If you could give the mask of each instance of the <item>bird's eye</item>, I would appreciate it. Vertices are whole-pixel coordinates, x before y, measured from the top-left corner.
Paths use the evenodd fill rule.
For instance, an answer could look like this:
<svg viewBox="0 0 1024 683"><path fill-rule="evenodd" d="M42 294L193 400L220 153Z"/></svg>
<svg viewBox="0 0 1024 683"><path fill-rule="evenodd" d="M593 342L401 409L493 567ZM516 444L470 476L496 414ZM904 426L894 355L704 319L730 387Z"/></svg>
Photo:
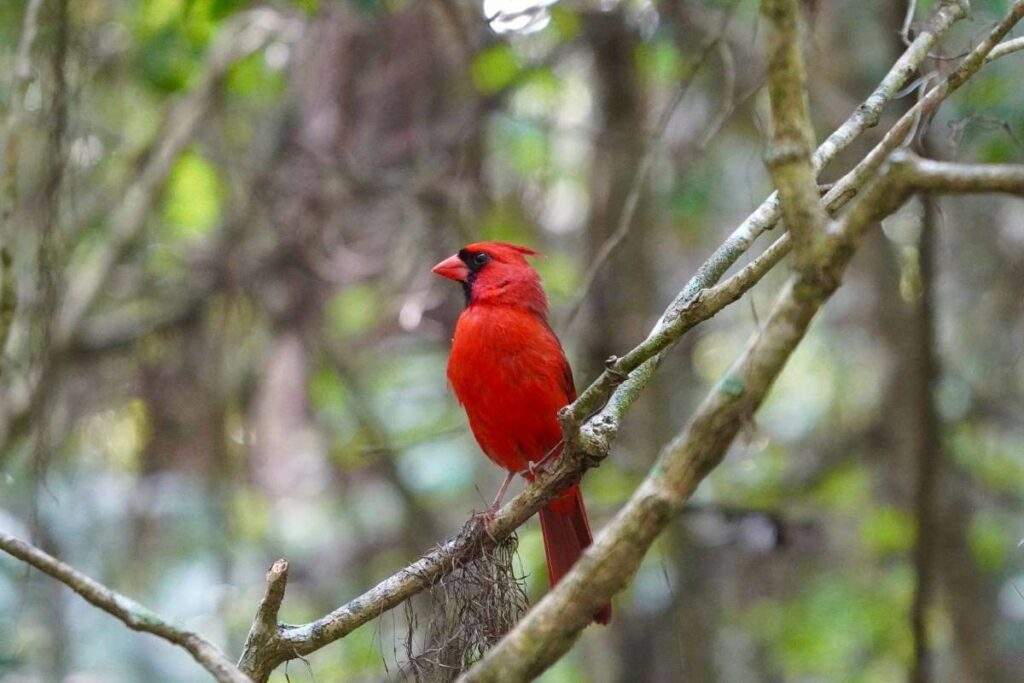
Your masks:
<svg viewBox="0 0 1024 683"><path fill-rule="evenodd" d="M487 263L490 259L490 256L486 253L481 252L473 255L473 261L475 266L480 267Z"/></svg>

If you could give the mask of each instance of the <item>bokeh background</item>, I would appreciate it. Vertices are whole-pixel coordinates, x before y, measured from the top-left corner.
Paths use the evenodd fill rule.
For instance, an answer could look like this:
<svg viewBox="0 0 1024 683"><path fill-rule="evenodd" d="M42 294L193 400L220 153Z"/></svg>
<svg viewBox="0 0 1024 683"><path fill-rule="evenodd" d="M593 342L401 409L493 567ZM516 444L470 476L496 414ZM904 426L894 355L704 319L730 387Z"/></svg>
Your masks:
<svg viewBox="0 0 1024 683"><path fill-rule="evenodd" d="M12 255L19 302L0 373L0 528L24 535L98 579L239 652L272 559L287 556L293 568L282 620L307 621L354 597L454 532L491 497L502 475L480 454L445 383L446 354L463 295L429 268L467 241L499 238L544 251L537 261L580 389L596 376L605 357L633 347L704 258L771 190L761 157L767 114L759 5L752 0L485 0L299 0L266 5L292 27L234 65L211 91L203 121L161 181L140 235L119 248L97 300L67 341L48 323L89 265L115 241L114 210L150 160L168 108L200 87L213 47L251 6L242 0L104 0L42 1L27 81L15 71L27 1L0 2L0 113L7 122L0 241ZM616 601L612 626L590 629L543 681L864 682L904 681L911 664L911 600L922 570L935 587L925 618L935 651L936 681L1020 681L1024 648L1024 523L1024 202L995 197L914 201L875 232L755 419ZM14 682L202 681L206 676L182 651L127 629L46 578L0 557L0 680ZM756 329L785 273L782 267L744 299L685 337L629 416L612 457L583 482L592 521L598 529L622 505L658 453ZM806 2L811 103L819 137L833 130L868 94L903 48L904 2ZM1024 162L1024 55L990 65L917 133L929 153L948 159ZM398 609L286 670L291 681L374 681L400 678L407 615ZM1008 0L978 0L927 66L940 74L1007 9ZM546 588L539 526L531 521L520 532L520 556L532 600ZM925 470L936 475L927 568L912 561L921 512L914 486ZM594 256L620 223L632 192L638 193L630 229L572 315ZM915 98L910 92L824 174L826 182L848 167ZM25 393L42 367L47 369L31 402ZM921 22L934 3L921 1L914 17ZM650 173L637 177L649 149Z"/></svg>

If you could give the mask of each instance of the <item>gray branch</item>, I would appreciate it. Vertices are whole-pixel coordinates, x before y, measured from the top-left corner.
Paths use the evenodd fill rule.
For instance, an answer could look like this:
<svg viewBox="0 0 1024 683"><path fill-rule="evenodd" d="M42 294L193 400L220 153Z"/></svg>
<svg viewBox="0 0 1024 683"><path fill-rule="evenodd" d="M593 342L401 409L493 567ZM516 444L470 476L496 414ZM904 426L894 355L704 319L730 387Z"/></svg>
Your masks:
<svg viewBox="0 0 1024 683"><path fill-rule="evenodd" d="M1024 37L1009 40L999 44L988 54L987 61L993 61L1016 52L1024 51Z"/></svg>
<svg viewBox="0 0 1024 683"><path fill-rule="evenodd" d="M824 236L822 230L827 220L815 180L816 174L812 161L814 137L810 116L806 83L807 79L801 48L797 0L765 0L762 4L762 12L768 20L768 85L772 119L771 136L766 158L773 182L779 194L783 217L795 244L795 264L798 269L809 267L818 261L818 250Z"/></svg>
<svg viewBox="0 0 1024 683"><path fill-rule="evenodd" d="M536 677L570 648L580 632L589 624L595 611L629 583L655 539L683 508L702 480L719 465L737 433L753 416L820 309L838 287L842 276L867 228L897 209L914 191L945 192L1008 192L1024 196L1024 166L977 166L925 161L901 152L879 173L845 217L832 225L815 268L796 272L781 293L760 331L754 335L742 355L707 396L686 428L664 448L645 480L571 571L475 666L458 680L465 683L520 681Z"/></svg>
<svg viewBox="0 0 1024 683"><path fill-rule="evenodd" d="M47 574L68 587L90 603L118 619L131 629L152 634L183 648L220 683L251 683L250 679L235 667L217 647L198 634L173 624L129 598L101 584L29 543L0 531L0 549L14 557Z"/></svg>

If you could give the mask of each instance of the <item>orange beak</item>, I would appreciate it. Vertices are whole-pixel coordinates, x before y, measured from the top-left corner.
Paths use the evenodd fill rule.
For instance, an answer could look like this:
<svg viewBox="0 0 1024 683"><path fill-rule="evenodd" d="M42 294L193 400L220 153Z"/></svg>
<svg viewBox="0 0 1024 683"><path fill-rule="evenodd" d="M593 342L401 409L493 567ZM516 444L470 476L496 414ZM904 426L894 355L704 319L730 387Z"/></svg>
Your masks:
<svg viewBox="0 0 1024 683"><path fill-rule="evenodd" d="M456 254L442 261L433 267L432 272L443 277L459 282L464 282L471 272L464 262Z"/></svg>

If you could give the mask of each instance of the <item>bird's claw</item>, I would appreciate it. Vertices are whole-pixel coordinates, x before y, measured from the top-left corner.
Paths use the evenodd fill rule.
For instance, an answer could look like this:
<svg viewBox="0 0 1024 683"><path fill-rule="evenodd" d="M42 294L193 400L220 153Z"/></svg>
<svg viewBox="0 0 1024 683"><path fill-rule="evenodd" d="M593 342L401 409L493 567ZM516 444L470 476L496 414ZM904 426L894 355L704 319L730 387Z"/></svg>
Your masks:
<svg viewBox="0 0 1024 683"><path fill-rule="evenodd" d="M496 541L489 528L491 523L496 517L498 507L490 506L482 511L473 512L471 518L474 523L480 525L483 531L490 537L492 541Z"/></svg>

